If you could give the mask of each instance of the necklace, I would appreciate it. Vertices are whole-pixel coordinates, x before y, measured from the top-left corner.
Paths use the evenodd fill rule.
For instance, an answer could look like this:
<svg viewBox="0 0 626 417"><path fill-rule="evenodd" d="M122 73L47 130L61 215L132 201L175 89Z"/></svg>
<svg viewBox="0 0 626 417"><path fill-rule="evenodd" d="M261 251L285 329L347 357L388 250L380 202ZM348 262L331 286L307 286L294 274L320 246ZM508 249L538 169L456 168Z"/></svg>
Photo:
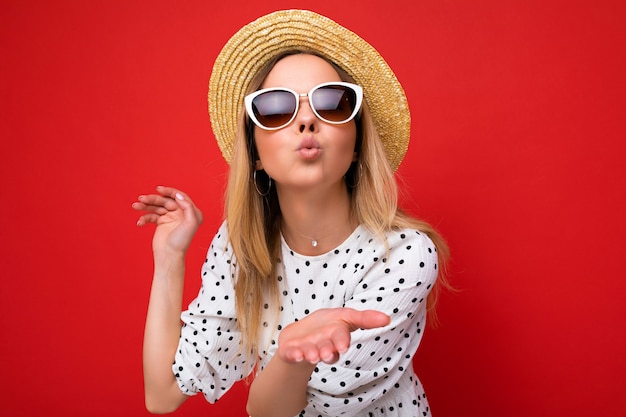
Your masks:
<svg viewBox="0 0 626 417"><path fill-rule="evenodd" d="M306 239L311 241L311 246L315 248L316 247L318 246L318 239L315 237L310 237L302 234L298 232L297 232L300 236Z"/></svg>
<svg viewBox="0 0 626 417"><path fill-rule="evenodd" d="M297 235L302 238L310 241L311 247L316 249L319 245L321 240L327 239L332 235L336 235L344 231L342 227L339 227L338 229L330 231L322 236L317 235L317 230L314 230L313 236L309 236L304 234L297 230L291 228L291 230L287 230L287 235ZM281 227L281 233L285 236L284 224ZM349 228L350 227L348 223Z"/></svg>
<svg viewBox="0 0 626 417"><path fill-rule="evenodd" d="M331 234L329 233L324 236L318 238L317 236L313 236L313 237L305 235L297 231L293 231L301 237L310 241L312 247L315 248L319 245L319 239L323 239L329 236Z"/></svg>

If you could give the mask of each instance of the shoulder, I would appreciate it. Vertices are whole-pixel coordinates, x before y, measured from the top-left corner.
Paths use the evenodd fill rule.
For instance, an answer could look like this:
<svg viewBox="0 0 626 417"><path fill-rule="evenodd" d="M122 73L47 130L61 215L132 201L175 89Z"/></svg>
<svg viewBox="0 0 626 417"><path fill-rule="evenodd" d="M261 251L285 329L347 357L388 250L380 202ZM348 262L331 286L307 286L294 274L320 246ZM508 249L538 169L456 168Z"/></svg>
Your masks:
<svg viewBox="0 0 626 417"><path fill-rule="evenodd" d="M389 253L402 253L403 251L412 255L419 254L426 256L432 256L437 257L437 250L435 245L428 235L424 232L416 229L406 228L389 230L385 232L381 238L363 227L362 232L359 236L359 240L375 247L379 250L384 247Z"/></svg>
<svg viewBox="0 0 626 417"><path fill-rule="evenodd" d="M223 221L218 228L212 240L211 245L211 250L217 250L224 251L229 245L229 241L228 226L226 221Z"/></svg>
<svg viewBox="0 0 626 417"><path fill-rule="evenodd" d="M398 250L398 249L407 251L413 253L421 253L425 255L436 255L436 248L433 242L427 234L421 231L414 229L399 229L390 231L385 234L386 240L390 251Z"/></svg>
<svg viewBox="0 0 626 417"><path fill-rule="evenodd" d="M382 268L386 271L391 268L406 271L407 269L422 272L437 270L438 256L436 246L426 233L416 229L408 228L393 229L385 232L380 236L368 230L364 226L360 226L358 230L354 241L347 242L348 249L346 251L352 253L356 251L364 263L374 269ZM337 255L341 251L335 251Z"/></svg>
<svg viewBox="0 0 626 417"><path fill-rule="evenodd" d="M413 258L418 257L433 260L437 260L437 250L435 244L425 232L415 229L408 228L394 229L384 232L381 236L374 233L363 226L359 226L355 233L354 237L347 241L343 246L347 246L346 253L350 252L356 247L359 253L366 251L368 253L376 254L375 260L382 258L383 262L389 257L404 257ZM339 254L343 251L341 246L334 253Z"/></svg>
<svg viewBox="0 0 626 417"><path fill-rule="evenodd" d="M214 241L219 241L228 242L229 238L228 229L228 224L226 220L224 220L220 225L214 237Z"/></svg>
<svg viewBox="0 0 626 417"><path fill-rule="evenodd" d="M216 232L213 238L207 253L205 264L214 263L220 264L225 263L229 266L234 260L234 254L230 242L228 231L227 222L223 221Z"/></svg>
<svg viewBox="0 0 626 417"><path fill-rule="evenodd" d="M420 281L434 282L438 274L438 258L436 246L426 233L415 229L399 229L390 231L385 234L387 259L382 260L385 267L385 272L390 270L403 271L410 276L413 276Z"/></svg>

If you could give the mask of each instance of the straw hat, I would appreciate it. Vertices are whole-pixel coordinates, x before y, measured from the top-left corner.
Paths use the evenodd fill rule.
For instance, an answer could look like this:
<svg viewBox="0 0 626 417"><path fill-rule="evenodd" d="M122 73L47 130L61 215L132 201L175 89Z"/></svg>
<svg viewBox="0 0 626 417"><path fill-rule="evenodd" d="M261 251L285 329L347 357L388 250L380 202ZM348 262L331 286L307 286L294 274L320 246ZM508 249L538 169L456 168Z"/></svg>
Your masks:
<svg viewBox="0 0 626 417"><path fill-rule="evenodd" d="M239 112L243 110L244 95L253 77L271 58L290 50L299 49L312 50L329 59L347 72L364 89L364 98L370 110L392 169L396 170L407 151L410 134L410 115L404 91L390 67L373 47L357 35L330 19L313 12L304 10L282 10L263 16L240 29L226 44L215 61L209 85L209 110L212 126L217 142L226 161L231 162Z"/></svg>

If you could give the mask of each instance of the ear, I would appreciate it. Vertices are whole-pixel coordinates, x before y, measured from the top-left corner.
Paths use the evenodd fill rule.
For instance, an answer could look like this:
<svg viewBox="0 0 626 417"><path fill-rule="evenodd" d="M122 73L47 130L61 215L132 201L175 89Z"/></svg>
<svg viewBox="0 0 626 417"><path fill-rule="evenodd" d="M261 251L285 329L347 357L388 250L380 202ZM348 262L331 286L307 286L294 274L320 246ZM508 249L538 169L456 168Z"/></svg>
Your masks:
<svg viewBox="0 0 626 417"><path fill-rule="evenodd" d="M353 154L353 157L352 162L357 162L358 160L358 156L356 150Z"/></svg>
<svg viewBox="0 0 626 417"><path fill-rule="evenodd" d="M255 165L255 169L258 170L263 170L263 165L260 159L257 159Z"/></svg>

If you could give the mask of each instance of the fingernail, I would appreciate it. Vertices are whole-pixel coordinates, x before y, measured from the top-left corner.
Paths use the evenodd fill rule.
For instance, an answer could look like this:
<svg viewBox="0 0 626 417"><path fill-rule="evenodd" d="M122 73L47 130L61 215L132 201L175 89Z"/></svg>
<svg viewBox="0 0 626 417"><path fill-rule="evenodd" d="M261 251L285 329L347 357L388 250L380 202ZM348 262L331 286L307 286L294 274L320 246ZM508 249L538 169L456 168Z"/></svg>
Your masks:
<svg viewBox="0 0 626 417"><path fill-rule="evenodd" d="M138 226L142 226L142 221L143 220L139 219L136 224Z"/></svg>
<svg viewBox="0 0 626 417"><path fill-rule="evenodd" d="M183 201L184 199L183 195L181 193L177 192L176 194L176 198L179 200Z"/></svg>

